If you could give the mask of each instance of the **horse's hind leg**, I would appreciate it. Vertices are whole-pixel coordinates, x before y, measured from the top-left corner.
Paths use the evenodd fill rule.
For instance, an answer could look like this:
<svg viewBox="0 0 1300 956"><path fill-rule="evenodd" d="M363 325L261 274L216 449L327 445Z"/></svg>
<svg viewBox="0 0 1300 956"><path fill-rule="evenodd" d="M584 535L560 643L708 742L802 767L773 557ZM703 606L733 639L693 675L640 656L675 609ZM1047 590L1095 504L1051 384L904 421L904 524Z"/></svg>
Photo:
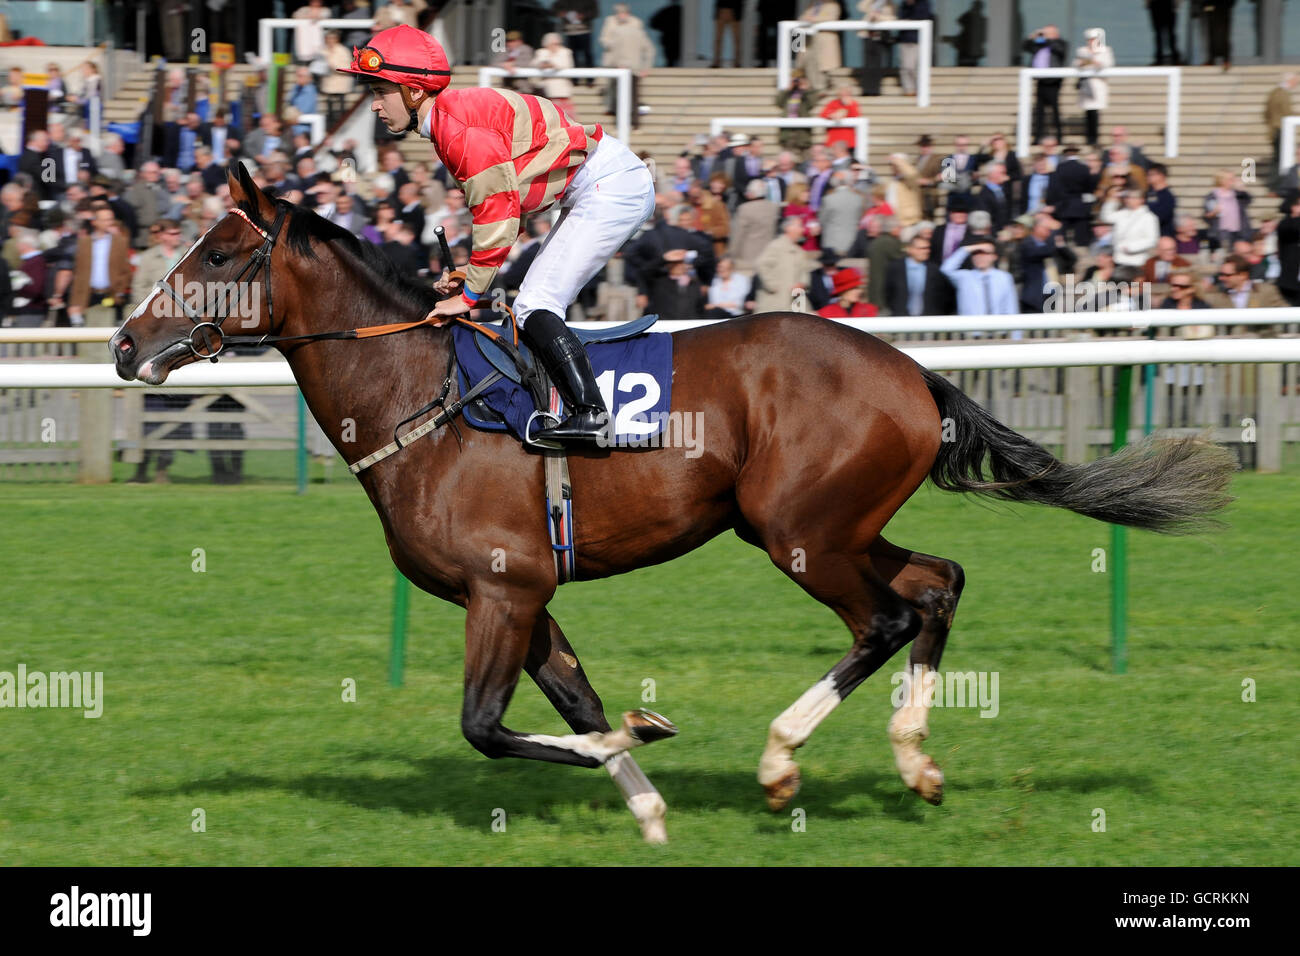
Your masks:
<svg viewBox="0 0 1300 956"><path fill-rule="evenodd" d="M961 566L949 560L900 548L879 537L870 549L870 557L878 573L922 615L922 625L911 650L909 665L903 680L903 703L895 711L889 723L889 735L898 769L906 785L928 802L937 805L942 799L944 776L930 756L922 751L921 744L928 736L928 714L932 701L926 690L928 682L938 676L938 668L964 582L964 576Z"/></svg>
<svg viewBox="0 0 1300 956"><path fill-rule="evenodd" d="M758 777L765 790L770 809L782 810L796 794L800 783L799 770L792 755L844 698L916 635L921 626L921 615L883 580L862 555L820 553L809 561L809 569L790 575L814 597L837 612L853 634L853 646L841 661L770 725L768 741L761 760Z"/></svg>
<svg viewBox="0 0 1300 956"><path fill-rule="evenodd" d="M557 623L544 611L534 627L524 668L568 725L577 734L610 732L611 728L599 697L591 686L574 652ZM665 823L666 804L658 792L628 753L623 752L607 760L604 765L618 787L637 821L645 840L651 843L667 843Z"/></svg>

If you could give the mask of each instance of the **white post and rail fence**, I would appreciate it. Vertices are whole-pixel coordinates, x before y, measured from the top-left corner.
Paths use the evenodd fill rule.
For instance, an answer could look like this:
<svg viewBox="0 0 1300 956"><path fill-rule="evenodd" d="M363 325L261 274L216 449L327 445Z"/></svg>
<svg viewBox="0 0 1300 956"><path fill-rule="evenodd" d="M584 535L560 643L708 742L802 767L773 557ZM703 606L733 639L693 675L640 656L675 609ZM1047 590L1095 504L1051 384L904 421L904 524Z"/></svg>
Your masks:
<svg viewBox="0 0 1300 956"><path fill-rule="evenodd" d="M1118 449L1132 440L1133 367L1172 363L1256 366L1259 405L1256 442L1276 448L1276 465L1280 467L1283 421L1280 398L1283 388L1283 363L1300 363L1300 338L1272 338L1191 340L1121 338L1087 341L980 342L975 344L908 344L901 348L923 366L934 370L1011 369L1114 367L1111 448ZM138 391L145 385L120 381L109 363L62 363L55 360L0 364L0 389L78 389L84 393L104 388ZM197 363L175 371L168 379L167 388L196 390L294 385L288 364L281 359L231 360L219 365ZM1124 674L1127 666L1127 528L1111 526L1111 645L1113 670ZM1006 317L939 318L923 319L878 319L838 320L857 328L881 332L927 331L934 332L996 331L1012 321ZM396 572L390 650L390 683L402 684L410 584ZM1095 327L1099 320L1129 323L1130 328L1184 325L1186 318L1169 312L1146 312L1121 315L1050 319L1062 330ZM1257 323L1284 325L1296 320L1295 310L1256 310L1244 316L1238 310L1197 310L1195 323L1238 327L1246 317ZM60 331L56 338L62 341L102 341L112 330L77 329ZM48 341L55 330L5 330L1 338L13 341ZM306 458L302 424L306 415L299 399L299 460ZM666 332L706 323L686 321L660 323ZM111 455L111 440L90 443ZM1033 317L1015 316L1016 327L1021 327ZM1153 377L1147 374L1145 391L1150 395ZM1150 403L1143 432L1150 432ZM300 467L300 491L305 471Z"/></svg>

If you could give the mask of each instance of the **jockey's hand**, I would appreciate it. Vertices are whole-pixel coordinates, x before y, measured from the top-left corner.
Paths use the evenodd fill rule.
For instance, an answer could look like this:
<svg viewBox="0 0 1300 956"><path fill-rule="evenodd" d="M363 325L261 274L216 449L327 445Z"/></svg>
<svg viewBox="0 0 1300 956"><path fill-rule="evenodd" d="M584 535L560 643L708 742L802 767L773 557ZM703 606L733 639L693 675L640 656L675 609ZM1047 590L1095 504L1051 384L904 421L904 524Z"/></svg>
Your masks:
<svg viewBox="0 0 1300 956"><path fill-rule="evenodd" d="M444 268L440 277L434 284L434 289L440 294L446 296L460 292L464 280L459 278L455 279L451 278L450 270Z"/></svg>
<svg viewBox="0 0 1300 956"><path fill-rule="evenodd" d="M445 299L438 303L432 311L427 314L426 319L433 319L437 318L445 320L458 315L468 314L473 308L459 294L451 298Z"/></svg>

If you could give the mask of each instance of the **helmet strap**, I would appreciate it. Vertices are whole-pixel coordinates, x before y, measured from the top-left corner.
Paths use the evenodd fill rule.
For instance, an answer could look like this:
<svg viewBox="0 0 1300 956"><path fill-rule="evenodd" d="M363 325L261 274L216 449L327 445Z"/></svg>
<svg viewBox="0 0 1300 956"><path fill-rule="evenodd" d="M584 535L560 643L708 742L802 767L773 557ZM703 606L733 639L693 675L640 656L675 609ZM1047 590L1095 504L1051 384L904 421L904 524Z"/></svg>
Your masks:
<svg viewBox="0 0 1300 956"><path fill-rule="evenodd" d="M419 96L413 95L417 92L404 85L400 89L403 103L408 110L409 118L409 123L403 132L408 133L414 131L418 132L419 122L418 109L423 101L423 91L419 91Z"/></svg>

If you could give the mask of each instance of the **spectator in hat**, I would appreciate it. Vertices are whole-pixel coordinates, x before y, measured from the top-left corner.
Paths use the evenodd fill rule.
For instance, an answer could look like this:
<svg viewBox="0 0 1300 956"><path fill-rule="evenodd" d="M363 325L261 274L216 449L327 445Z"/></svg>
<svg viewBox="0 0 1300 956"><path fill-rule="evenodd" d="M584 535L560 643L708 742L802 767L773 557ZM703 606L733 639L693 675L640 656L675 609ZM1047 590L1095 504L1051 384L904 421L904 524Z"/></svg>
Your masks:
<svg viewBox="0 0 1300 956"><path fill-rule="evenodd" d="M531 67L535 56L533 48L524 42L520 31L512 30L507 32L505 40L505 49L494 56L490 65L502 68L512 75L517 69ZM503 79L503 86L523 93L534 93L534 83L531 78L511 78Z"/></svg>
<svg viewBox="0 0 1300 956"><path fill-rule="evenodd" d="M923 220L932 221L939 202L939 184L942 178L943 166L942 158L934 152L932 138L928 135L922 135L917 141L918 152L914 164L917 171L917 181L921 189Z"/></svg>
<svg viewBox="0 0 1300 956"><path fill-rule="evenodd" d="M966 196L954 193L948 199L947 217L944 223L935 229L931 243L931 261L937 265L943 262L963 244L967 233L969 208Z"/></svg>
<svg viewBox="0 0 1300 956"><path fill-rule="evenodd" d="M856 269L844 268L835 273L832 293L835 300L818 310L817 314L827 318L848 318L871 317L878 315L877 306L862 301L864 286L862 276Z"/></svg>

